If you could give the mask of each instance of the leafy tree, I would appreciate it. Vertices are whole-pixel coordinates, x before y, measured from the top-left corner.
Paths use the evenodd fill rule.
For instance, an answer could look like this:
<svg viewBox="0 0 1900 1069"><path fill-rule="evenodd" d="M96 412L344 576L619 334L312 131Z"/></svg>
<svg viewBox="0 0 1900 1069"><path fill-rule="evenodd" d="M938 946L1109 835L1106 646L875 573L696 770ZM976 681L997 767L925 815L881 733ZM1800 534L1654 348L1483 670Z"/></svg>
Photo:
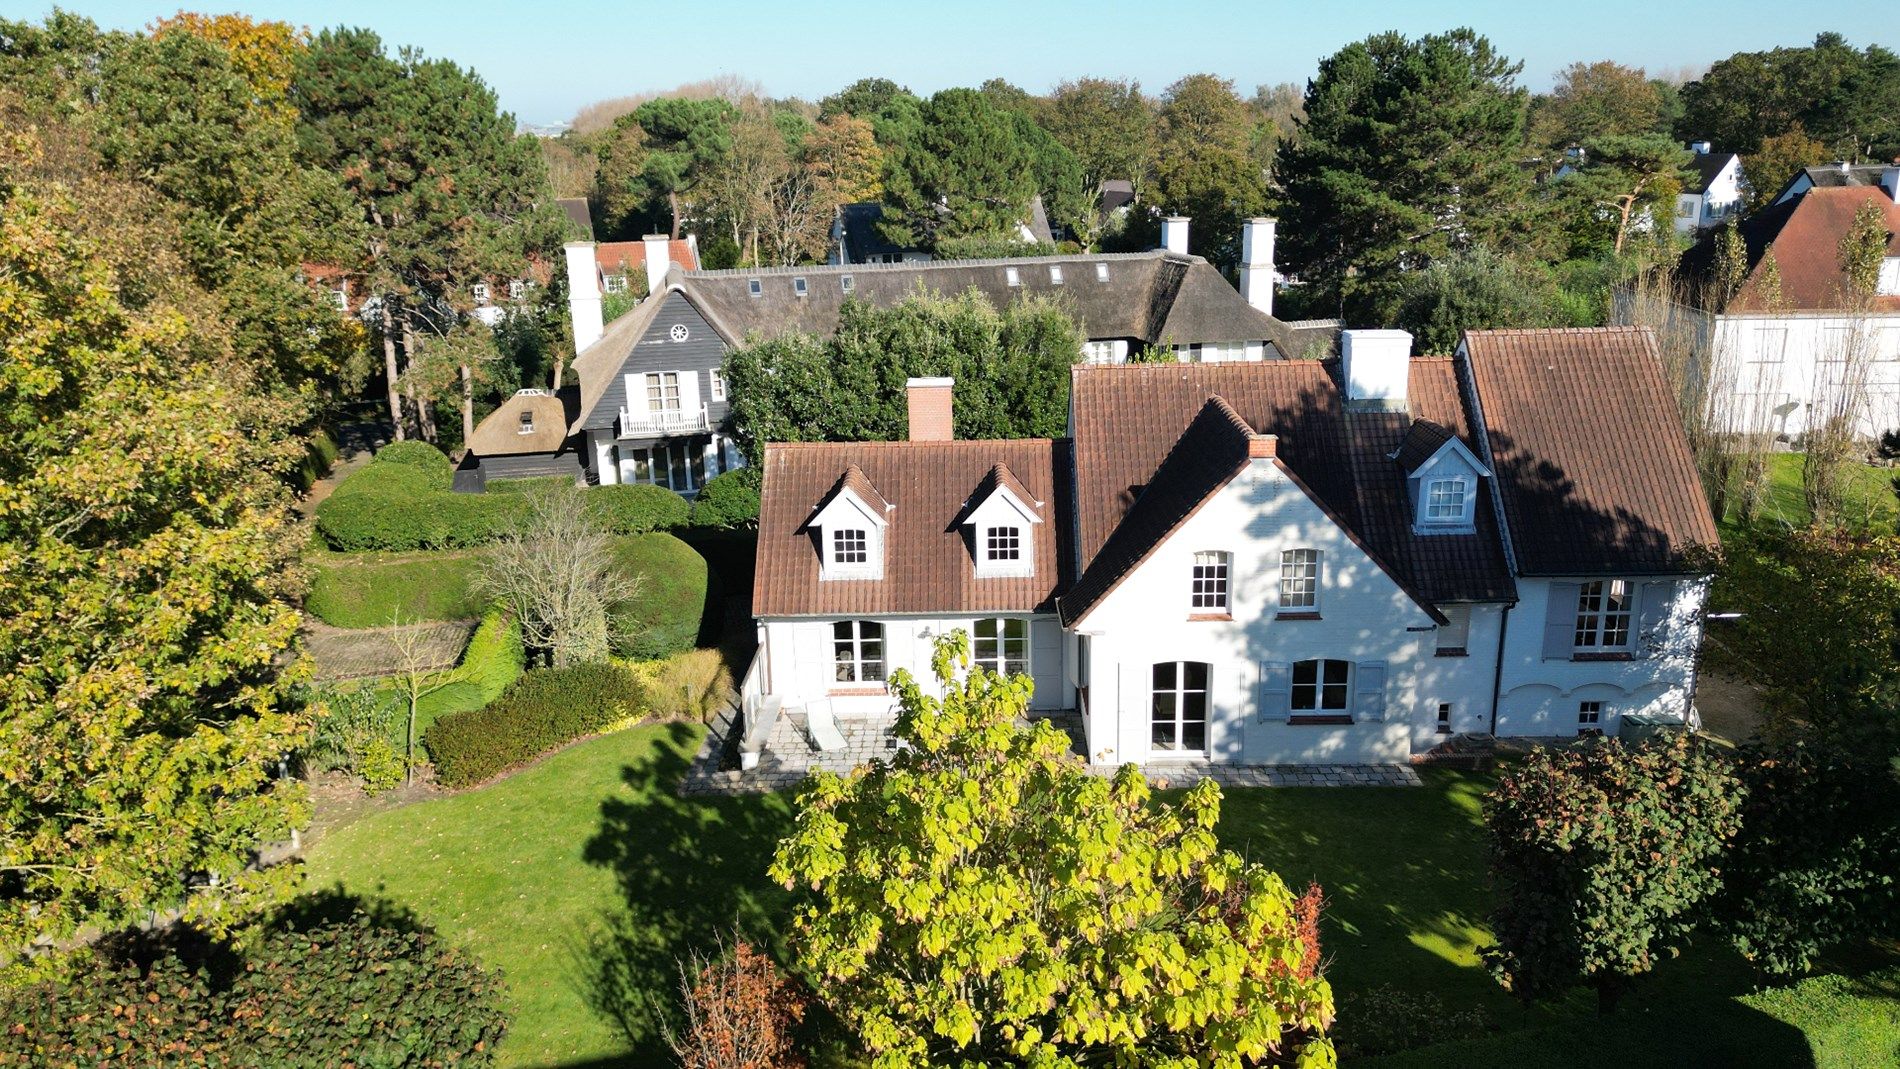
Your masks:
<svg viewBox="0 0 1900 1069"><path fill-rule="evenodd" d="M794 916L791 944L818 997L851 1026L881 1069L927 1063L1242 1067L1254 1063L1331 1065L1332 994L1310 954L1295 899L1278 876L1218 846L1219 788L1205 779L1176 804L1156 803L1138 767L1126 765L1112 780L1090 775L1068 752L1069 739L1045 721L1020 729L1033 686L1027 678L969 669L968 636L958 631L940 640L932 661L943 698L933 697L905 671L892 676L901 708L896 731L907 748L846 777L818 772L800 797L798 823L778 847L771 876L810 899Z"/></svg>
<svg viewBox="0 0 1900 1069"><path fill-rule="evenodd" d="M647 137L640 170L633 176L633 192L648 202L666 201L671 237L679 238L685 200L690 198L732 150L732 125L738 113L731 103L719 98L691 99L672 97L648 101L631 115Z"/></svg>
<svg viewBox="0 0 1900 1069"><path fill-rule="evenodd" d="M1027 215L1029 202L1038 190L1033 149L1023 142L1021 126L1011 114L999 111L982 93L967 89L948 89L934 95L922 106L918 134L912 143L892 147L886 158L884 178L884 215L880 226L888 238L901 244L931 247L937 238L1012 231Z"/></svg>
<svg viewBox="0 0 1900 1069"><path fill-rule="evenodd" d="M1742 167L1746 184L1747 208L1751 213L1766 208L1771 201L1801 169L1827 162L1829 154L1825 145L1808 135L1800 123L1796 122L1783 132L1763 139L1756 150L1742 159Z"/></svg>
<svg viewBox="0 0 1900 1069"><path fill-rule="evenodd" d="M1621 258L1633 232L1661 233L1673 216L1675 198L1689 179L1692 154L1662 134L1600 136L1585 142L1583 162L1576 172L1555 183L1559 199L1574 205L1569 228L1575 250L1580 239L1586 245L1592 239L1581 236L1596 234L1599 250Z"/></svg>
<svg viewBox="0 0 1900 1069"><path fill-rule="evenodd" d="M885 309L852 299L843 306L837 331L828 340L794 332L752 343L728 355L724 371L733 405L732 430L755 465L767 441L895 440L905 438L907 421L905 381L915 376L951 376L956 379L955 428L959 438L1058 437L1065 431L1069 367L1079 359L1081 339L1072 319L1053 302L1024 298L999 311L977 291L946 298L922 290Z"/></svg>
<svg viewBox="0 0 1900 1069"><path fill-rule="evenodd" d="M137 184L96 181L72 188L35 177L36 136L16 127L0 152L0 465L0 751L10 755L0 766L0 956L95 925L109 929L171 907L222 925L295 887L294 871L249 869L253 849L302 822L302 796L277 778L279 761L303 740L307 726L286 700L278 662L294 643L299 617L290 604L296 552L279 477L297 449L284 433L295 412L258 391L251 369L192 326L207 299L176 275L162 292L113 271L94 245L78 237L78 218L125 211L115 238L142 259L176 263L183 240L162 200Z"/></svg>
<svg viewBox="0 0 1900 1069"><path fill-rule="evenodd" d="M1151 156L1154 133L1154 116L1136 81L1087 78L1057 84L1042 120L1048 132L1077 158L1085 179L1098 195L1102 183L1115 178L1141 183L1146 175Z"/></svg>
<svg viewBox="0 0 1900 1069"><path fill-rule="evenodd" d="M1661 124L1663 103L1660 87L1641 70L1606 60L1593 63L1573 63L1558 74L1552 93L1533 99L1529 127L1531 143L1561 160L1562 149L1602 138L1635 137L1667 131Z"/></svg>
<svg viewBox="0 0 1900 1069"><path fill-rule="evenodd" d="M1611 1012L1629 985L1687 940L1721 885L1720 863L1739 827L1740 786L1725 756L1687 733L1631 747L1610 739L1582 749L1538 749L1523 763L1506 771L1484 805L1491 874L1501 901L1491 920L1498 944L1486 952L1493 973L1515 994L1526 1001L1549 997L1576 983L1596 988L1601 1013Z"/></svg>
<svg viewBox="0 0 1900 1069"><path fill-rule="evenodd" d="M1468 330L1544 327L1566 325L1551 280L1541 269L1509 259L1481 246L1456 252L1405 278L1399 291L1396 324L1412 333L1419 351L1429 353L1452 353Z"/></svg>
<svg viewBox="0 0 1900 1069"><path fill-rule="evenodd" d="M1234 90L1233 81L1198 73L1177 81L1164 92L1155 125L1152 203L1165 213L1191 216L1190 250L1226 267L1238 262L1241 221L1264 212L1266 205L1265 174L1253 152L1253 130L1246 104Z"/></svg>
<svg viewBox="0 0 1900 1069"><path fill-rule="evenodd" d="M254 105L295 116L287 102L298 53L307 43L309 32L278 21L259 20L239 13L212 15L180 11L176 16L156 20L152 26L152 37L161 38L172 33L186 33L217 43L229 56L231 65L252 89Z"/></svg>
<svg viewBox="0 0 1900 1069"><path fill-rule="evenodd" d="M1900 56L1878 44L1856 51L1839 34L1823 33L1808 47L1737 53L1713 65L1704 77L1683 87L1684 114L1677 127L1678 136L1707 138L1745 155L1753 154L1766 139L1787 132L1798 124L1840 158L1878 159L1900 148Z"/></svg>
<svg viewBox="0 0 1900 1069"><path fill-rule="evenodd" d="M1521 66L1498 54L1487 39L1465 28L1412 40L1390 32L1350 45L1323 61L1306 94L1306 123L1299 141L1282 154L1279 173L1286 222L1279 247L1290 269L1318 291L1319 303L1342 302L1362 318L1385 319L1392 292L1403 275L1470 243L1502 247L1512 234L1527 192L1527 173L1518 165L1526 94L1513 83Z"/></svg>
<svg viewBox="0 0 1900 1069"><path fill-rule="evenodd" d="M870 121L902 107L902 101L918 102L918 98L907 88L885 78L863 78L820 102L820 121L843 115Z"/></svg>
<svg viewBox="0 0 1900 1069"><path fill-rule="evenodd" d="M613 610L635 597L643 577L627 574L612 557L610 531L590 509L582 491L570 487L538 490L527 495L528 507L488 555L478 585L509 610L520 623L524 645L537 655L544 653L555 668L607 661L615 638Z"/></svg>
<svg viewBox="0 0 1900 1069"><path fill-rule="evenodd" d="M877 143L870 122L845 113L821 119L804 145L804 157L813 174L828 187L833 197L840 203L853 203L877 199L882 193L881 181L884 153Z"/></svg>

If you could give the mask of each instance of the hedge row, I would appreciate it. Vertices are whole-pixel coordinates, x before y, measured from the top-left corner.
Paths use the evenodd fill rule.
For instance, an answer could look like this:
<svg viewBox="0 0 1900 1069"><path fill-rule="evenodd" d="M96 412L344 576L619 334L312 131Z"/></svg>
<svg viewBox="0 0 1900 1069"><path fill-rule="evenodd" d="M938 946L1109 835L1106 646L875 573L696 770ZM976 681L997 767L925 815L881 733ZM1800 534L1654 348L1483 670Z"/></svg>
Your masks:
<svg viewBox="0 0 1900 1069"><path fill-rule="evenodd" d="M453 471L447 457L428 443L400 442L384 447L367 466L344 480L316 510L316 527L328 546L339 551L449 549L480 545L502 536L529 508L529 497L517 492L457 493L452 490ZM588 488L588 500L605 528L616 534L640 534L685 526L690 520L690 506L682 496L662 487L640 484Z"/></svg>
<svg viewBox="0 0 1900 1069"><path fill-rule="evenodd" d="M528 672L497 699L481 709L444 715L430 726L423 739L440 783L453 788L472 785L570 741L601 730L643 712L646 705L639 680L626 667L611 662Z"/></svg>
<svg viewBox="0 0 1900 1069"><path fill-rule="evenodd" d="M423 929L391 927L362 915L302 931L273 931L231 968L217 970L167 953L145 970L122 964L105 965L92 975L0 991L0 1066L185 1065L212 1067L421 1067L489 1065L507 1024L500 981L452 945Z"/></svg>

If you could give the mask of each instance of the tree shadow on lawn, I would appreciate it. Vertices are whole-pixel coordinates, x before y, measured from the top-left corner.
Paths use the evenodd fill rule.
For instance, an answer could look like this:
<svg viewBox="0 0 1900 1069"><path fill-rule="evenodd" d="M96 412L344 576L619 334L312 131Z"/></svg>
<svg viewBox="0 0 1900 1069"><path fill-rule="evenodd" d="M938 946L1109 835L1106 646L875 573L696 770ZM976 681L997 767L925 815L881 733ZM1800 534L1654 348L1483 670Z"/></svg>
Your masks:
<svg viewBox="0 0 1900 1069"><path fill-rule="evenodd" d="M778 840L790 829L792 809L789 797L778 795L683 799L676 792L698 744L698 731L677 723L652 751L652 760L620 770L625 792L602 803L600 828L584 847L584 860L614 872L624 906L604 911L595 930L569 953L588 1004L620 1028L632 1049L627 1065L667 1064L670 1060L661 1025L678 1009L681 960L694 950L714 950L721 936L739 935L783 958L780 934L791 896L770 883L766 873Z"/></svg>

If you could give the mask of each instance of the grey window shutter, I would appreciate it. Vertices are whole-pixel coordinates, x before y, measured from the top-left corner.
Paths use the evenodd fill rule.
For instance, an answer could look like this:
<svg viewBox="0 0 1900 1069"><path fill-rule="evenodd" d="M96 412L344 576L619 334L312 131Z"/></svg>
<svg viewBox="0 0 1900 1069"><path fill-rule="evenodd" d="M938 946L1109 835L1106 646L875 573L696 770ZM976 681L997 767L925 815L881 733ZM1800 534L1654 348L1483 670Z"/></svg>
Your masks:
<svg viewBox="0 0 1900 1069"><path fill-rule="evenodd" d="M1660 580L1643 583L1640 594L1639 627L1635 651L1640 656L1649 656L1666 642L1670 614L1677 592L1677 583L1673 580Z"/></svg>
<svg viewBox="0 0 1900 1069"><path fill-rule="evenodd" d="M1385 717L1387 667L1385 662L1362 662L1355 665L1354 698L1354 718L1369 721L1383 721Z"/></svg>
<svg viewBox="0 0 1900 1069"><path fill-rule="evenodd" d="M1261 671L1259 687L1257 717L1260 722L1288 719L1290 713L1290 664L1285 662L1263 662L1260 667Z"/></svg>
<svg viewBox="0 0 1900 1069"><path fill-rule="evenodd" d="M1577 606L1580 593L1580 583L1550 583L1544 634L1543 658L1547 660L1568 660L1574 657Z"/></svg>

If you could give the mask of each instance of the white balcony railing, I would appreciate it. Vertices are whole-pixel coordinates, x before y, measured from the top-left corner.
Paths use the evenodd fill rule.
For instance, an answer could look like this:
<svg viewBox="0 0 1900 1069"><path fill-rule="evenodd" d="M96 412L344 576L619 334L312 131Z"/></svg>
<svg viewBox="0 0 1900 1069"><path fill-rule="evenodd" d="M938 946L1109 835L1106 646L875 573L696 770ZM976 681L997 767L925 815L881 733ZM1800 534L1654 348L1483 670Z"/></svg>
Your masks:
<svg viewBox="0 0 1900 1069"><path fill-rule="evenodd" d="M703 433L711 430L707 407L703 405L696 410L657 409L635 412L623 407L619 411L620 437L624 438Z"/></svg>

